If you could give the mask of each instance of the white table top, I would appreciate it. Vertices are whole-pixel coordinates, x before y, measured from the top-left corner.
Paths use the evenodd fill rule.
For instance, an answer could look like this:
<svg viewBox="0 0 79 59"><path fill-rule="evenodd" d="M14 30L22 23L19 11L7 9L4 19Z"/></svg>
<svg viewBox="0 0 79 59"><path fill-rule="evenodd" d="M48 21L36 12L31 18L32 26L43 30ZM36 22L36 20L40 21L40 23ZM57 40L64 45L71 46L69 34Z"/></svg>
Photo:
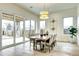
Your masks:
<svg viewBox="0 0 79 59"><path fill-rule="evenodd" d="M29 38L40 40L46 40L50 38L49 36L45 36L41 37L40 35L36 36L32 36Z"/></svg>

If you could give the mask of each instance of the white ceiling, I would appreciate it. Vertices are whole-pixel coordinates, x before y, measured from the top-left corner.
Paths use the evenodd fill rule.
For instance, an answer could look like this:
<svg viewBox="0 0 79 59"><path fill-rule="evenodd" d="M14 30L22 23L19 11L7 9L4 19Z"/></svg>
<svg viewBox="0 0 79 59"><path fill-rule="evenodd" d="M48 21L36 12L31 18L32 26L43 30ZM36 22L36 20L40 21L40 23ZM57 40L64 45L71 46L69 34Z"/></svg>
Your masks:
<svg viewBox="0 0 79 59"><path fill-rule="evenodd" d="M22 6L20 7L24 8L29 11L37 15L41 14L40 13L40 11L45 10L49 11L49 15L50 14L54 12L60 11L66 9L72 8L78 5L77 3L17 3L17 5ZM31 7L32 7L32 8L31 9Z"/></svg>

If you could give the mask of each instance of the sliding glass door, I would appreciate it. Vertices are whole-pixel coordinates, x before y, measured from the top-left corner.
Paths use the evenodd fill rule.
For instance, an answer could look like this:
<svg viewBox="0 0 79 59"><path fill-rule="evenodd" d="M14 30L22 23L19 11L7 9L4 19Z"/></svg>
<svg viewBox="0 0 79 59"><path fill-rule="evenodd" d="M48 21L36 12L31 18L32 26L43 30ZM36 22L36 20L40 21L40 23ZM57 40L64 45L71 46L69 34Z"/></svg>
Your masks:
<svg viewBox="0 0 79 59"><path fill-rule="evenodd" d="M5 46L13 44L13 38L14 40L13 36L14 38L13 34L14 30L13 31L14 25L14 21L13 20L3 19L2 20L2 46Z"/></svg>
<svg viewBox="0 0 79 59"><path fill-rule="evenodd" d="M35 20L25 20L22 18L18 16L10 15L11 14L2 13L1 19L2 17L1 22L2 22L0 30L3 32L1 33L0 31L0 34L2 34L0 38L1 38L1 47L4 48L8 47L12 45L12 46L17 44L20 43L27 41L29 41L30 36L36 35L35 34L35 29L36 31L35 27L36 25L35 24Z"/></svg>
<svg viewBox="0 0 79 59"><path fill-rule="evenodd" d="M23 42L24 33L22 32L24 32L23 29L24 31L23 24L24 22L22 18L18 17L15 16L15 19L13 18L14 17L7 14L3 14L2 19L2 47L10 45L19 43Z"/></svg>
<svg viewBox="0 0 79 59"><path fill-rule="evenodd" d="M15 42L18 43L23 42L23 19L16 19L15 24Z"/></svg>
<svg viewBox="0 0 79 59"><path fill-rule="evenodd" d="M31 26L30 22L31 24L30 20L25 20L25 41L28 41L30 36L30 27L31 29L30 25Z"/></svg>
<svg viewBox="0 0 79 59"><path fill-rule="evenodd" d="M31 27L30 36L36 35L35 34L35 20L31 20Z"/></svg>
<svg viewBox="0 0 79 59"><path fill-rule="evenodd" d="M28 41L30 36L34 35L35 33L35 21L33 20L25 20L25 41Z"/></svg>

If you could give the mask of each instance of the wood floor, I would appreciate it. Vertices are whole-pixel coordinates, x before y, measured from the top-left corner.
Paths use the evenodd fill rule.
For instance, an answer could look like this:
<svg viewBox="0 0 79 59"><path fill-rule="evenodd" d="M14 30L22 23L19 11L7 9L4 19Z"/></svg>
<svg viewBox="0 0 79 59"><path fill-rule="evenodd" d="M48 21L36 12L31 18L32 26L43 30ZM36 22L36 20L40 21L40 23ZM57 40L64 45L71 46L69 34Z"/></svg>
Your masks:
<svg viewBox="0 0 79 59"><path fill-rule="evenodd" d="M79 46L75 45L77 44L65 43L61 42L57 42L56 45L50 53L48 52L50 51L45 52L37 51L33 50L33 47L30 48L30 43L28 42L23 44L22 44L12 47L5 49L1 51L0 52L0 56L79 56Z"/></svg>

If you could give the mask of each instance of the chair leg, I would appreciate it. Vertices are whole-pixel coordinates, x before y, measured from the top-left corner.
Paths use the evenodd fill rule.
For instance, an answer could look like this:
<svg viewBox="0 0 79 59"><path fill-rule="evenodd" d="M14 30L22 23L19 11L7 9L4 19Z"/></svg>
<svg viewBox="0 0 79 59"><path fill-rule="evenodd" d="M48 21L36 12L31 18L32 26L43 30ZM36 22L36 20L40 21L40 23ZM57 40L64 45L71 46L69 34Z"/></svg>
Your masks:
<svg viewBox="0 0 79 59"><path fill-rule="evenodd" d="M50 46L49 48L49 53L50 51Z"/></svg>
<svg viewBox="0 0 79 59"><path fill-rule="evenodd" d="M30 40L30 49L31 47L31 38Z"/></svg>
<svg viewBox="0 0 79 59"><path fill-rule="evenodd" d="M40 43L40 51L41 49L41 41Z"/></svg>
<svg viewBox="0 0 79 59"><path fill-rule="evenodd" d="M53 49L53 45L51 45L51 51Z"/></svg>
<svg viewBox="0 0 79 59"><path fill-rule="evenodd" d="M46 45L44 45L44 50L46 53Z"/></svg>
<svg viewBox="0 0 79 59"><path fill-rule="evenodd" d="M35 51L35 41L33 41L33 48Z"/></svg>
<svg viewBox="0 0 79 59"><path fill-rule="evenodd" d="M55 47L55 43L54 41L54 45Z"/></svg>
<svg viewBox="0 0 79 59"><path fill-rule="evenodd" d="M36 51L37 49L37 42L36 44Z"/></svg>

